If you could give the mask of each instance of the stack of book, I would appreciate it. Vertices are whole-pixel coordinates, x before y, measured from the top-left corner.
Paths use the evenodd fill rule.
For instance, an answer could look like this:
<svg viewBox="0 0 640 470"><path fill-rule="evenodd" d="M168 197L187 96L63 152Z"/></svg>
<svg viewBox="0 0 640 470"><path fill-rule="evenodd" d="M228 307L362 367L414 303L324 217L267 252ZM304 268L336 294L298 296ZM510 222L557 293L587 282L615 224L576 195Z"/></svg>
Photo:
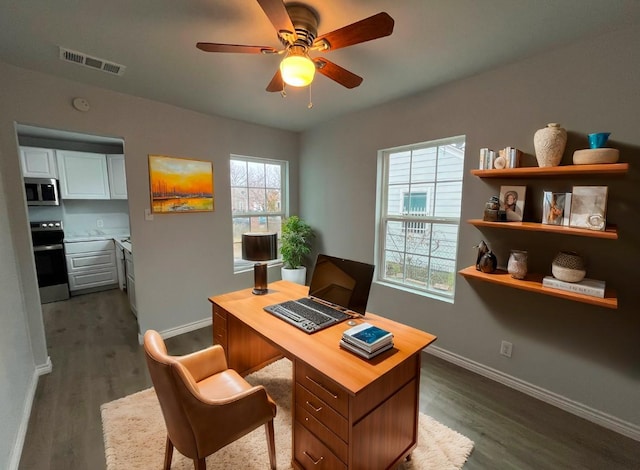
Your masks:
<svg viewBox="0 0 640 470"><path fill-rule="evenodd" d="M600 298L604 298L605 294L605 281L586 278L578 282L568 282L560 280L552 276L544 276L542 284L543 286L577 293Z"/></svg>
<svg viewBox="0 0 640 470"><path fill-rule="evenodd" d="M392 348L393 346L393 333L364 322L345 331L340 342L341 347L366 359L370 359Z"/></svg>

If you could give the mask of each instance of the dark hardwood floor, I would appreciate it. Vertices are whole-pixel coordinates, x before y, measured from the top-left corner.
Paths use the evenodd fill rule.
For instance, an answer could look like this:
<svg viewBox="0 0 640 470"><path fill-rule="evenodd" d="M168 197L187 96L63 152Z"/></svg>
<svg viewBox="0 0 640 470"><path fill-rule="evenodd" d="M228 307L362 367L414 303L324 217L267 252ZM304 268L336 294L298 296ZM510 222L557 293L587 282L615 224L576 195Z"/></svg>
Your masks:
<svg viewBox="0 0 640 470"><path fill-rule="evenodd" d="M53 373L40 377L19 468L26 470L52 469L101 469L105 467L100 411L100 405L151 386L142 350L138 343L136 322L128 307L127 296L117 289L77 297L42 306L49 352L53 365ZM603 428L435 357L424 354L422 375L421 410L473 440L476 445L464 468L468 470L483 469L599 469L640 469L640 443ZM170 354L184 354L210 345L212 340L209 327L166 340Z"/></svg>

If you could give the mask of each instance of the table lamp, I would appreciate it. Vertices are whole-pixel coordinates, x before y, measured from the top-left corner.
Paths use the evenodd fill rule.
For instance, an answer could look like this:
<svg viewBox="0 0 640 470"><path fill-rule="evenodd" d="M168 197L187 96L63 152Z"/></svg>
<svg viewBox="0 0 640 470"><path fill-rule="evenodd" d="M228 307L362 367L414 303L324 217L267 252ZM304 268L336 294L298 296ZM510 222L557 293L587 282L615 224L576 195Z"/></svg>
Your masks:
<svg viewBox="0 0 640 470"><path fill-rule="evenodd" d="M262 262L277 259L277 233L251 232L242 234L242 259L250 261L256 261L254 268L254 285L253 294L258 295L262 295L268 293L267 280L267 263Z"/></svg>

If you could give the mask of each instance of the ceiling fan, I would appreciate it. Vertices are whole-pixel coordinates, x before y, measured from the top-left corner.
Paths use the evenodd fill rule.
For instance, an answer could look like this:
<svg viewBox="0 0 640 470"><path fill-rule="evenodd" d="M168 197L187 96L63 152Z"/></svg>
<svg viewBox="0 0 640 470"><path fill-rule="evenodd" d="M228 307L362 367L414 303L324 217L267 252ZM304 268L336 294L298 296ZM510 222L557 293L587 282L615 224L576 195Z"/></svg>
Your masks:
<svg viewBox="0 0 640 470"><path fill-rule="evenodd" d="M322 57L310 57L309 52L327 52L387 36L393 33L394 21L387 13L382 12L318 37L317 32L319 20L317 13L310 7L301 3L285 3L281 0L257 0L259 4L275 28L283 49L278 49L268 46L259 46L198 42L195 47L206 52L222 52L260 54L272 54L285 55L279 67L265 91L284 93L285 84L300 87L309 85L313 80L316 71L347 88L355 88L364 81L361 77Z"/></svg>

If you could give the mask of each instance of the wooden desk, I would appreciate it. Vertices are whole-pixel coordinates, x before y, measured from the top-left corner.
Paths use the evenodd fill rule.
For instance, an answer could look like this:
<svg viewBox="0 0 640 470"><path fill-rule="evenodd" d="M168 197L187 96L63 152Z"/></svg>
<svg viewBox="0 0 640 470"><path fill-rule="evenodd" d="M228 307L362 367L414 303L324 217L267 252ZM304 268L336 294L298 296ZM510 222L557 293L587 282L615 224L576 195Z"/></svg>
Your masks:
<svg viewBox="0 0 640 470"><path fill-rule="evenodd" d="M293 404L292 408L293 446L292 465L297 469L361 469L365 470L393 468L409 455L417 444L417 430L421 350L436 340L435 336L367 312L365 321L390 331L394 334L394 348L368 361L339 348L339 339L348 327L345 322L310 335L263 311L264 306L306 296L309 288L285 281L269 283L269 294L260 296L254 295L247 289L208 298L213 305L213 340L225 348L229 365L244 376L285 355L293 362Z"/></svg>

